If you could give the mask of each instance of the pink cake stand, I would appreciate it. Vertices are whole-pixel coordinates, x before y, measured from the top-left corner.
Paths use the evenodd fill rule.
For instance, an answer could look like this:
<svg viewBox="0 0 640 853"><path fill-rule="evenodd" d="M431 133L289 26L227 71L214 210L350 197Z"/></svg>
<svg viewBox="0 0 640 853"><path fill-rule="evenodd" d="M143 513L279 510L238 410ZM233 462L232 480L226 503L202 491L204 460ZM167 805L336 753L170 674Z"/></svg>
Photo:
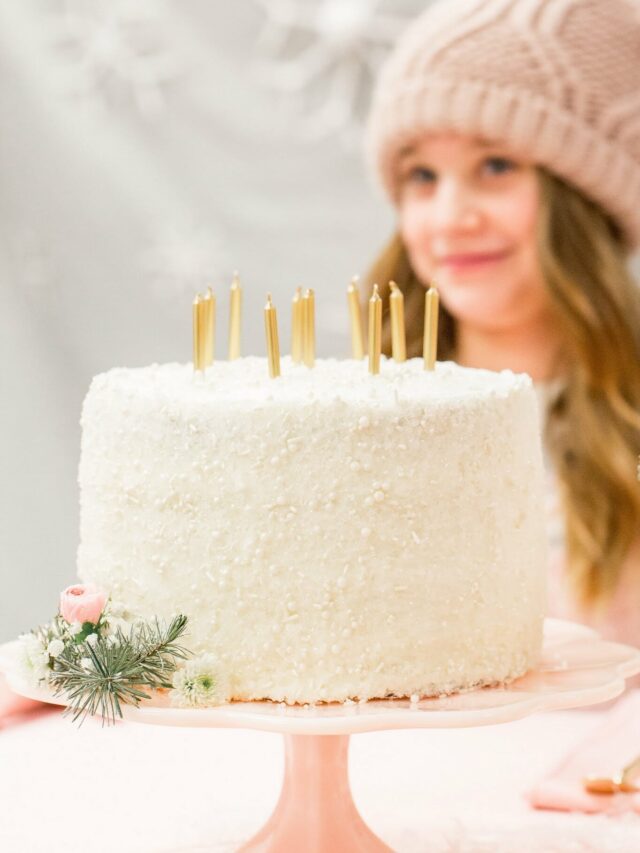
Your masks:
<svg viewBox="0 0 640 853"><path fill-rule="evenodd" d="M245 853L378 853L391 850L366 825L355 807L348 778L348 746L351 733L404 728L450 728L495 724L519 719L538 711L565 709L608 701L625 691L625 679L640 672L640 649L604 641L592 629L569 622L546 619L542 654L537 666L521 678L504 687L483 688L464 693L412 703L406 700L380 700L361 703L292 707L269 702L239 702L208 709L172 708L166 694L158 694L138 707L123 706L124 719L140 723L171 726L252 728L284 734L285 772L281 796L273 814L261 831L240 849ZM28 688L16 678L7 655L0 655L0 666L13 690L30 698L62 704L47 691ZM10 643L0 649L7 652Z"/></svg>

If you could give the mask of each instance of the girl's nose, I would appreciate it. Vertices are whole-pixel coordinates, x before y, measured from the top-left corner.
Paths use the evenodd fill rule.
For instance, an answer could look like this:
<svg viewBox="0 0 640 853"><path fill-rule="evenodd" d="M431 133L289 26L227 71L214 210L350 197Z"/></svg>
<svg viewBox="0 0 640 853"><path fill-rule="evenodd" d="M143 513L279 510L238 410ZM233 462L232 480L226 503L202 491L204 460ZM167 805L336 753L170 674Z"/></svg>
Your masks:
<svg viewBox="0 0 640 853"><path fill-rule="evenodd" d="M474 195L460 181L443 179L439 184L433 204L433 224L436 229L443 232L468 231L474 230L481 224L482 215Z"/></svg>

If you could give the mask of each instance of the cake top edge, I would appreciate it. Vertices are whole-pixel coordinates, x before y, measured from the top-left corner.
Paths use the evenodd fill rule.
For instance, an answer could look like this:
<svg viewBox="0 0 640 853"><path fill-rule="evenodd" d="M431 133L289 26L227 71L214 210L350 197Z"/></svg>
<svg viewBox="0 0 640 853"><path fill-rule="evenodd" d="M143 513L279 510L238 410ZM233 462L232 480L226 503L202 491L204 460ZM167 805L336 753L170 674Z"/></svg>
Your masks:
<svg viewBox="0 0 640 853"><path fill-rule="evenodd" d="M399 399L447 403L471 401L522 393L533 393L533 383L528 374L463 367L452 362L438 362L434 371L425 371L422 358L413 358L401 363L382 357L380 374L369 375L366 360L325 358L317 359L312 369L293 363L287 355L281 361L282 375L274 380L269 377L266 357L249 356L230 361L217 361L203 374L194 372L191 364L167 363L134 368L113 368L94 377L91 384L90 393L111 392L134 397L162 398L173 401L278 402L361 402L396 403Z"/></svg>

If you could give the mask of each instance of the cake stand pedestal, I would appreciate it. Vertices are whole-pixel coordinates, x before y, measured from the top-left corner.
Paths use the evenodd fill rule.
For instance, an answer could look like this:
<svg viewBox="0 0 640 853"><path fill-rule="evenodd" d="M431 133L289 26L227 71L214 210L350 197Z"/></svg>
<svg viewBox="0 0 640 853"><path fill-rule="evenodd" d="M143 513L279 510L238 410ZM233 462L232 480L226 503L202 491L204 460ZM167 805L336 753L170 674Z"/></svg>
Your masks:
<svg viewBox="0 0 640 853"><path fill-rule="evenodd" d="M262 830L240 849L245 853L379 853L391 850L367 826L357 811L351 793L348 774L348 748L350 735L368 731L407 728L447 728L486 725L517 720L535 712L585 706L613 699L625 690L625 679L640 672L640 649L604 641L592 629L569 622L546 619L542 653L536 667L507 686L487 688L412 703L406 700L379 700L362 703L293 707L270 702L238 702L207 709L188 709L171 707L167 694L160 693L136 706L123 706L124 718L137 723L174 726L251 728L284 734L285 772L281 796L273 814ZM27 687L18 679L9 649L14 643L0 647L0 666L13 690L30 698L62 704L47 691Z"/></svg>
<svg viewBox="0 0 640 853"><path fill-rule="evenodd" d="M349 734L337 735L307 735L285 734L285 767L283 787L276 809L267 823L251 840L240 848L241 853L258 853L296 851L315 853L379 853L391 851L367 826L357 810L351 794L348 772Z"/></svg>

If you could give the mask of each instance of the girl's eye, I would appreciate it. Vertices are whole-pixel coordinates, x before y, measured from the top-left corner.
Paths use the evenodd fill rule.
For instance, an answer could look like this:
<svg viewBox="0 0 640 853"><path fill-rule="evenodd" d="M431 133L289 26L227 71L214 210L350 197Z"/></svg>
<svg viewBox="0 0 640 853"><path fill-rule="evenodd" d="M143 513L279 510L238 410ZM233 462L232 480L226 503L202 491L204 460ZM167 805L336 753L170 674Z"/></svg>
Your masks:
<svg viewBox="0 0 640 853"><path fill-rule="evenodd" d="M486 159L484 164L490 174L494 174L497 175L506 173L515 169L515 163L507 158L501 157L490 157Z"/></svg>
<svg viewBox="0 0 640 853"><path fill-rule="evenodd" d="M414 167L407 172L406 179L411 182L415 182L424 184L427 183L431 183L435 181L436 177L435 173L431 169L424 167Z"/></svg>

